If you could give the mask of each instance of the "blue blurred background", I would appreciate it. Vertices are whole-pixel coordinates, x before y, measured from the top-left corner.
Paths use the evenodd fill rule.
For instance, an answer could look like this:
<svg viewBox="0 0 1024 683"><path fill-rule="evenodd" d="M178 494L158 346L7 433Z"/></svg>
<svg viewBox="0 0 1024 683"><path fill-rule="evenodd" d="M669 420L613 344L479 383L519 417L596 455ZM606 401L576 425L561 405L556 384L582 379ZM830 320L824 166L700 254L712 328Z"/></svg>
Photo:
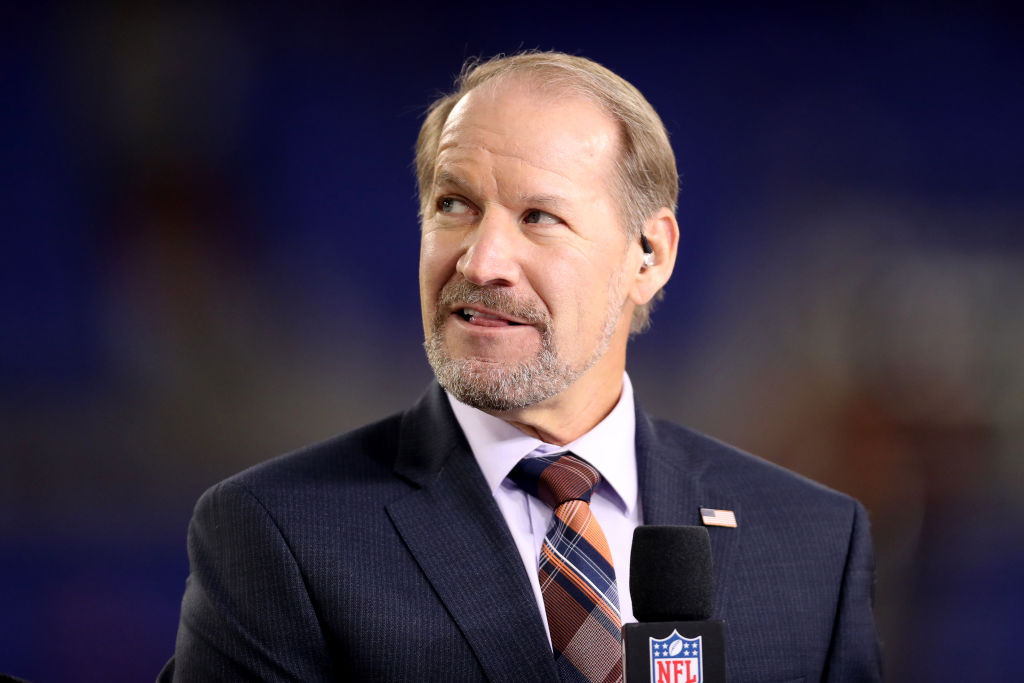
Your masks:
<svg viewBox="0 0 1024 683"><path fill-rule="evenodd" d="M646 94L669 127L682 179L680 261L651 331L631 347L630 371L646 409L716 435L861 498L871 513L878 556L877 612L891 681L1024 681L1024 503L1024 22L1011 4L865 4L856 9L595 3L559 6L465 4L258 9L244 3L183 7L157 2L9 8L0 25L0 306L0 671L40 681L135 681L152 679L172 652L186 569L185 534L192 503L207 486L241 468L407 407L431 379L422 353L416 278L418 235L412 149L423 110L469 57L528 48L557 49L592 57L628 78Z"/></svg>

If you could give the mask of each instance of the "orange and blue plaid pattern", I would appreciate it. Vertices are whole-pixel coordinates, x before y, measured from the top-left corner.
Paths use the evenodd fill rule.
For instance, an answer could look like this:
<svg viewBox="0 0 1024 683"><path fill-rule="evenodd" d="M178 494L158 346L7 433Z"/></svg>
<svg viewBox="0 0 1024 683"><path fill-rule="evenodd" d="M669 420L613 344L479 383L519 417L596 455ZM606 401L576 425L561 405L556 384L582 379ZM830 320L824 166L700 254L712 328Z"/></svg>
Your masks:
<svg viewBox="0 0 1024 683"><path fill-rule="evenodd" d="M539 562L539 579L557 667L562 683L610 683L622 680L621 637L621 617L612 559L606 538L591 511L589 502L594 488L602 479L596 469L571 453L527 458L518 463L509 476L520 488L552 507L555 512L546 533Z"/></svg>

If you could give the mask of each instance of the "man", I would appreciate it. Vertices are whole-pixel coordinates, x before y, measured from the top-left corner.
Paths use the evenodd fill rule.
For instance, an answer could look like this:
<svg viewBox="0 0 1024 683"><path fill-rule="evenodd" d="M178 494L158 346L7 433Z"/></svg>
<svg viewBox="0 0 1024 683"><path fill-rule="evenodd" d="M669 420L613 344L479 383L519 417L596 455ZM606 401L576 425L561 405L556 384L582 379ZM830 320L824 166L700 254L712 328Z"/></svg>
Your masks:
<svg viewBox="0 0 1024 683"><path fill-rule="evenodd" d="M411 410L242 473L209 490L198 503L189 534L190 567L175 656L161 676L169 680L486 680L497 681L618 680L621 676L616 629L633 618L627 587L630 537L637 524L701 525L700 508L732 511L737 527L709 526L714 562L714 616L726 621L729 680L877 680L879 667L871 606L873 563L865 512L855 501L681 427L651 419L635 405L625 366L627 339L646 325L649 307L671 275L678 245L676 168L663 125L642 95L622 79L592 61L555 53L529 53L483 63L464 72L457 92L434 103L416 145L421 214L420 290L427 354L438 380ZM561 498L550 472L588 481L579 491Z"/></svg>

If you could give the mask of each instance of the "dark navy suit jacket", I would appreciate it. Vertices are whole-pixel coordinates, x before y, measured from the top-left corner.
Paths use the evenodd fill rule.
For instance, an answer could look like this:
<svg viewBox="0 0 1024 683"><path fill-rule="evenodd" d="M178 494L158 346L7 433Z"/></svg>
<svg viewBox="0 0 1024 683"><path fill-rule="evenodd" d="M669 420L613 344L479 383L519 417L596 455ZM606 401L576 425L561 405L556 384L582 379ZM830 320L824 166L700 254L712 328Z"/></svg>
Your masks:
<svg viewBox="0 0 1024 683"><path fill-rule="evenodd" d="M190 574L184 595L175 655L161 675L161 680L416 681L557 681L551 650L525 570L511 536L441 389L435 384L409 411L296 453L263 463L214 486L199 499L189 531ZM636 431L640 503L646 524L700 525L699 507L734 510L739 528L709 527L714 563L714 617L726 621L728 680L736 682L799 681L871 681L880 679L878 649L872 614L873 559L866 513L855 500L681 427L651 419L638 409Z"/></svg>

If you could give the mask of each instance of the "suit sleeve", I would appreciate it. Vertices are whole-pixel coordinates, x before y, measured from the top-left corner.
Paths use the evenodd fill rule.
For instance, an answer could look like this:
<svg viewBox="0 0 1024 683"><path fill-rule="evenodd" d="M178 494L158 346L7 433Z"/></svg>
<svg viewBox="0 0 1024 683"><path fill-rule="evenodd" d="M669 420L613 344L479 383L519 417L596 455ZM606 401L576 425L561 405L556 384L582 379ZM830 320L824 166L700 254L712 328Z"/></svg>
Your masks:
<svg viewBox="0 0 1024 683"><path fill-rule="evenodd" d="M190 681L239 680L292 681L330 680L334 675L327 645L297 562L274 519L255 496L241 484L227 482L208 490L197 504L188 535L190 570L183 601L174 657L161 675L161 680Z"/></svg>
<svg viewBox="0 0 1024 683"><path fill-rule="evenodd" d="M829 654L827 670L824 679L830 683L849 683L882 680L880 652L872 609L873 603L875 576L874 558L867 515L860 503L854 502L855 507L849 548Z"/></svg>

